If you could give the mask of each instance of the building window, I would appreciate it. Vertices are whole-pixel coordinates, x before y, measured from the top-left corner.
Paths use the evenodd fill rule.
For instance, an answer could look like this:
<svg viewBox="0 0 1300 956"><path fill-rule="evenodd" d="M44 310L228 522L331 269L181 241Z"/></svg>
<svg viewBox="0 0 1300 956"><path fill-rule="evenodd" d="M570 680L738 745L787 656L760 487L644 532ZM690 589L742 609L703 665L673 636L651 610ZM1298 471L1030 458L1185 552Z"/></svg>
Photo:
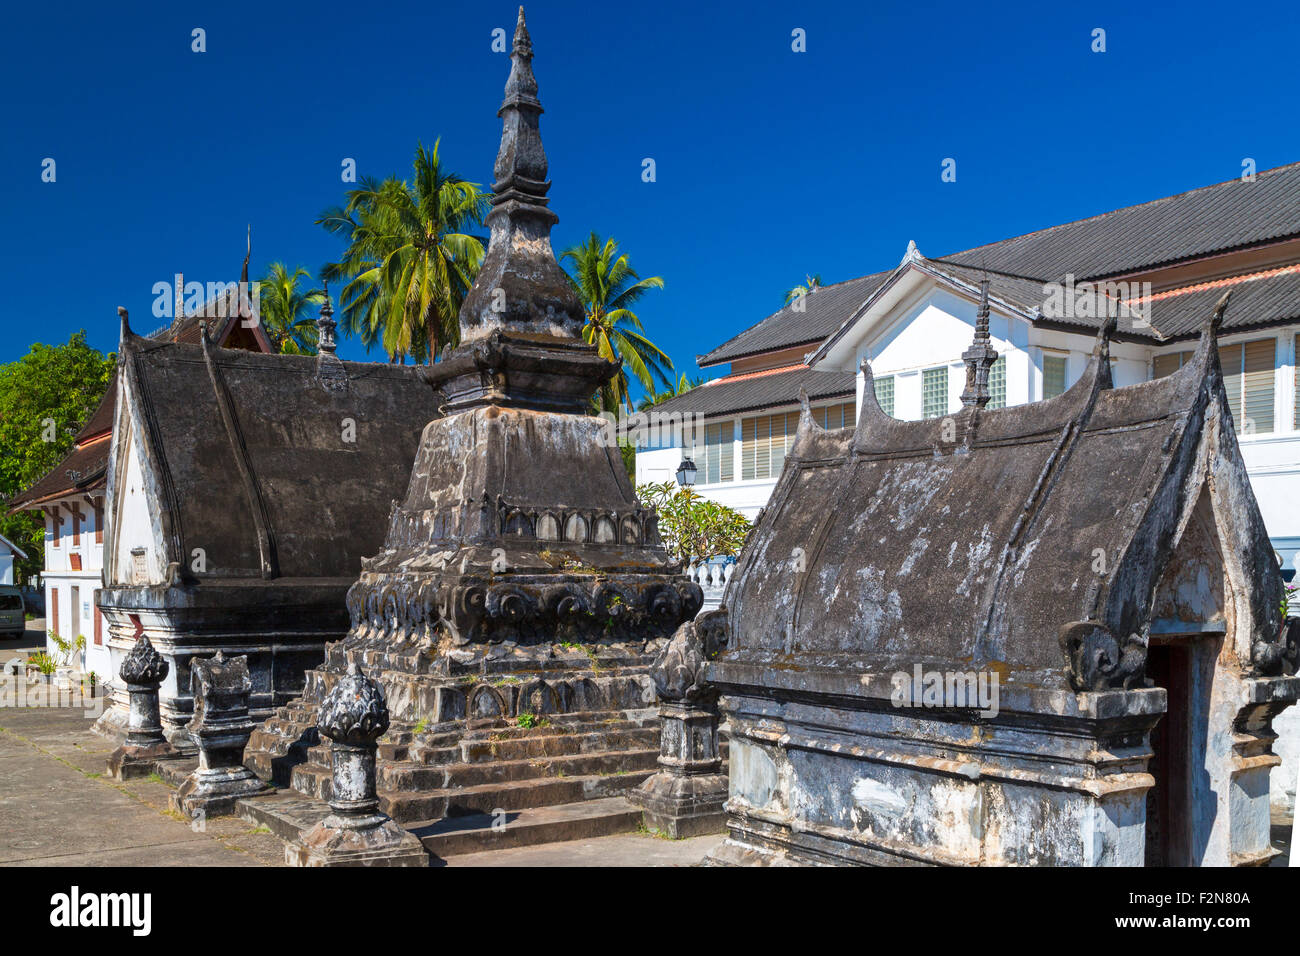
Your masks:
<svg viewBox="0 0 1300 956"><path fill-rule="evenodd" d="M96 601L94 608L94 634L93 638L95 646L102 646L102 615Z"/></svg>
<svg viewBox="0 0 1300 956"><path fill-rule="evenodd" d="M1153 356L1153 379L1157 379L1171 374L1189 362L1194 353L1193 351L1182 351Z"/></svg>
<svg viewBox="0 0 1300 956"><path fill-rule="evenodd" d="M1300 334L1297 334L1294 344L1294 354L1297 360L1292 362L1294 367L1296 365L1294 377L1294 416L1293 427L1300 431Z"/></svg>
<svg viewBox="0 0 1300 956"><path fill-rule="evenodd" d="M1276 339L1270 338L1220 347L1219 353L1229 404L1238 434L1266 434L1274 431L1274 380L1276 349Z"/></svg>
<svg viewBox="0 0 1300 956"><path fill-rule="evenodd" d="M1066 389L1067 356L1044 354L1043 361L1043 398L1047 399L1063 394Z"/></svg>
<svg viewBox="0 0 1300 956"><path fill-rule="evenodd" d="M948 367L943 367L922 370L922 418L928 419L942 416L947 412L949 404L948 387Z"/></svg>
<svg viewBox="0 0 1300 956"><path fill-rule="evenodd" d="M774 478L780 475L786 454L793 445L798 423L798 412L788 412L742 420L742 480Z"/></svg>
<svg viewBox="0 0 1300 956"><path fill-rule="evenodd" d="M854 417L855 403L849 402L812 409L813 418L826 430L835 430L854 427L856 423Z"/></svg>
<svg viewBox="0 0 1300 956"><path fill-rule="evenodd" d="M878 404L885 413L892 416L894 412L894 401L895 379L893 375L875 379L875 393Z"/></svg>
<svg viewBox="0 0 1300 956"><path fill-rule="evenodd" d="M691 456L696 463L703 483L708 484L733 480L734 438L733 422L727 421L704 425L704 447L694 446Z"/></svg>
<svg viewBox="0 0 1300 956"><path fill-rule="evenodd" d="M1006 358L1004 354L998 358L989 369L989 387L990 399L986 407L992 409L1004 408L1006 404Z"/></svg>
<svg viewBox="0 0 1300 956"><path fill-rule="evenodd" d="M57 506L51 508L49 512L51 519L51 548L57 548L61 547L61 523Z"/></svg>
<svg viewBox="0 0 1300 956"><path fill-rule="evenodd" d="M74 508L71 513L72 527L73 547L80 547L81 523L81 518L80 511Z"/></svg>
<svg viewBox="0 0 1300 956"><path fill-rule="evenodd" d="M56 635L62 636L60 632L59 615L59 592L57 588L52 588L50 601L51 605L53 630Z"/></svg>
<svg viewBox="0 0 1300 956"><path fill-rule="evenodd" d="M102 544L103 540L104 514L104 509L102 500L93 506L95 529L95 544Z"/></svg>

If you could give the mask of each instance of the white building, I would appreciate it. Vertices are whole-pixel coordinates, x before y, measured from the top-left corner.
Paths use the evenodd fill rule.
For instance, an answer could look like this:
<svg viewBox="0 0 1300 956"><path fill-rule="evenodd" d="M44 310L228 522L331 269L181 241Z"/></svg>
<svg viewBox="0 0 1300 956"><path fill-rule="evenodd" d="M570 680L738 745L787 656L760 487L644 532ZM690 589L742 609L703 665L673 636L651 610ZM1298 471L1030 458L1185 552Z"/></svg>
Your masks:
<svg viewBox="0 0 1300 956"><path fill-rule="evenodd" d="M658 413L701 416L704 425L692 439L643 448L637 456L637 483L671 480L684 454L699 466L696 491L754 517L768 499L793 438L801 387L815 410L830 427L852 427L857 416L861 360L870 359L882 407L900 419L938 417L958 410L964 381L961 353L971 342L981 277L991 280L993 346L1001 356L993 371L994 406L1022 404L1058 394L1078 379L1100 320L1087 316L1059 315L1044 288L1073 276L1075 281L1151 283L1146 328L1135 305L1122 319L1111 344L1115 384L1133 384L1174 371L1190 351L1200 322L1224 290L1233 290L1219 348L1242 447L1272 540L1290 578L1300 544L1300 382L1296 372L1297 338L1300 333L1300 163L1260 173L1253 184L1236 180L936 259L926 259L911 244L898 268L818 289L697 359L702 368L731 368L708 384L655 407Z"/></svg>
<svg viewBox="0 0 1300 956"><path fill-rule="evenodd" d="M0 585L13 585L15 580L14 573L14 566L15 556L27 558L27 554L16 545L0 534Z"/></svg>
<svg viewBox="0 0 1300 956"><path fill-rule="evenodd" d="M8 503L11 511L40 511L45 519L43 586L46 610L45 627L70 643L84 637L85 651L71 662L86 674L94 672L102 684L116 681L109 650L107 629L95 596L102 583L106 519L105 498L109 457L116 404L116 381L111 381L104 398L75 437L73 450L52 470ZM247 327L233 317L216 329L215 338L223 347L269 352L271 347L261 326ZM159 341L195 342L200 334L199 317L184 315L151 337ZM58 657L58 648L47 639L47 652ZM247 283L247 261L242 280Z"/></svg>
<svg viewBox="0 0 1300 956"><path fill-rule="evenodd" d="M1000 357L991 374L994 407L1037 401L1061 393L1080 377L1101 319L1080 309L1062 308L1065 283L1127 283L1109 298L1126 302L1111 347L1114 384L1129 385L1173 372L1190 356L1200 325L1225 290L1234 293L1219 338L1221 359L1243 456L1270 536L1289 581L1294 578L1300 541L1300 379L1296 369L1300 330L1300 163L1260 173L1254 182L1231 181L935 259L926 259L911 244L897 268L815 290L697 359L701 368L731 367L726 375L656 407L662 413L702 416L703 425L691 439L644 449L637 455L637 482L669 480L686 454L699 466L696 491L754 517L767 501L793 439L802 388L825 425L852 428L860 405L862 361L869 359L883 410L901 419L941 417L958 410L965 381L962 353L972 341L981 278L990 280L992 342ZM1285 757L1300 740L1289 711L1280 719ZM1295 791L1296 768L1291 762L1274 776L1274 791Z"/></svg>

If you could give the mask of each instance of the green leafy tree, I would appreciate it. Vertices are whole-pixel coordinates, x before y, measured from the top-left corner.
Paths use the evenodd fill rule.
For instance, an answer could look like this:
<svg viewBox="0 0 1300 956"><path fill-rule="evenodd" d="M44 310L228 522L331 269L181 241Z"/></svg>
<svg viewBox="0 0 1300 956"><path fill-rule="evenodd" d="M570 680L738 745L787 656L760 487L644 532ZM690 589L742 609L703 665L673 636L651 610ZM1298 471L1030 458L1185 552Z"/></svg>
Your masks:
<svg viewBox="0 0 1300 956"><path fill-rule="evenodd" d="M44 525L38 516L26 511L8 515L2 504L24 490L49 471L72 449L73 438L103 397L112 378L116 357L112 353L107 356L87 345L84 330L73 334L66 344L54 346L37 343L18 361L0 365L0 533L23 549L29 557L15 562L19 578L24 581L43 566Z"/></svg>
<svg viewBox="0 0 1300 956"><path fill-rule="evenodd" d="M689 563L719 556L737 556L743 546L751 526L750 521L739 512L704 497L688 487L680 487L671 481L637 486L637 494L642 503L656 508L659 519L659 529L666 548L676 557Z"/></svg>
<svg viewBox="0 0 1300 956"><path fill-rule="evenodd" d="M434 361L444 347L459 344L459 308L483 260L483 241L466 230L483 224L490 197L478 187L443 168L437 140L431 151L419 144L415 155L413 184L392 176L381 181L363 177L357 189L348 192L346 205L329 209L316 221L330 232L341 236L349 242L340 260L324 266L322 280L343 282L339 325L345 335L358 335L368 350L378 343L392 359L411 357L415 362Z"/></svg>
<svg viewBox="0 0 1300 956"><path fill-rule="evenodd" d="M604 241L593 231L585 243L565 250L560 257L572 264L570 279L587 312L582 336L587 343L596 345L600 355L610 359L622 359L622 366L611 382L602 387L594 402L597 410L617 412L622 404L630 404L628 368L648 392L654 393L656 381L671 388L672 360L645 335L642 323L631 307L651 289L662 289L664 284L661 277L642 278L631 268L627 254L619 255L617 242L612 238Z"/></svg>
<svg viewBox="0 0 1300 956"><path fill-rule="evenodd" d="M283 263L275 262L269 265L267 276L259 281L259 321L276 351L285 354L315 354L318 335L316 320L319 309L325 298L325 292L320 289L302 290L298 285L301 280L310 280L310 273L300 266L291 273Z"/></svg>

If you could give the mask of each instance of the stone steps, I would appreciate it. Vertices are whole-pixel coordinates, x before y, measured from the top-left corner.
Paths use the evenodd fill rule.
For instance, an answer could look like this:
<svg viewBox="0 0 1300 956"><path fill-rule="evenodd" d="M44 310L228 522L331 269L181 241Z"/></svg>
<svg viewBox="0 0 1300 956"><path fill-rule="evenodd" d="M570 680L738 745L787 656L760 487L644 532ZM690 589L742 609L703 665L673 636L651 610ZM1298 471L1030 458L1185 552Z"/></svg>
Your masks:
<svg viewBox="0 0 1300 956"><path fill-rule="evenodd" d="M468 788L486 784L505 783L573 776L605 775L620 772L655 768L659 749L643 749L583 753L551 757L535 757L512 760L497 759L473 763L460 763L437 766L387 765L379 767L378 788L382 791L432 791Z"/></svg>
<svg viewBox="0 0 1300 956"><path fill-rule="evenodd" d="M416 822L405 825L435 857L444 858L467 853L593 838L634 831L641 822L641 810L623 797L613 796L573 803L511 811L502 816L483 814L450 817L427 823Z"/></svg>
<svg viewBox="0 0 1300 956"><path fill-rule="evenodd" d="M381 808L400 823L472 814L490 814L498 810L513 811L566 804L613 796L620 796L637 787L655 771L651 767L630 772L523 780L425 792L380 792Z"/></svg>

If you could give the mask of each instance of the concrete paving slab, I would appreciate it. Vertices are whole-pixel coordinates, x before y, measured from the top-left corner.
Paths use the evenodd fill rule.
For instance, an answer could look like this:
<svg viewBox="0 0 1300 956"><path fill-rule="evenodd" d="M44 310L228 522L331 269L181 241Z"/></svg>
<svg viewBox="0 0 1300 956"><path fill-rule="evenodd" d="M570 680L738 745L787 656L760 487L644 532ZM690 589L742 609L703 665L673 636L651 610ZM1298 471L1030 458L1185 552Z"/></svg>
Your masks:
<svg viewBox="0 0 1300 956"><path fill-rule="evenodd" d="M445 865L453 867L634 867L692 866L701 862L711 850L725 839L725 835L717 834L681 840L670 840L646 834L635 833L600 837L595 839L570 841L452 856L445 859Z"/></svg>

